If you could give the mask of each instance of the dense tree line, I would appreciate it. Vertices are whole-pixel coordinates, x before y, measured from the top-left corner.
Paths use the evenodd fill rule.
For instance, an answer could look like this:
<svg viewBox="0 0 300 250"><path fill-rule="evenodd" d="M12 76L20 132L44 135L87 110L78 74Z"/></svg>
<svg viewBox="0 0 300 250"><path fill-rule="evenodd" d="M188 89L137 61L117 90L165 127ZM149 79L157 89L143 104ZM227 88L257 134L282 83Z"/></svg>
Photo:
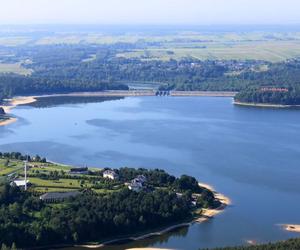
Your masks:
<svg viewBox="0 0 300 250"><path fill-rule="evenodd" d="M70 200L62 206L50 206L45 204L36 197L21 191L17 188L6 184L0 187L0 245L3 244L10 246L14 243L19 247L28 247L59 243L76 243L86 241L95 241L130 233L139 233L144 230L166 225L186 219L191 215L190 201L190 197L185 195L178 197L174 192L163 190L156 190L152 192L133 192L127 189L117 192L104 195L98 195L91 193L86 193Z"/></svg>
<svg viewBox="0 0 300 250"><path fill-rule="evenodd" d="M300 105L300 88L295 89L293 88L289 88L287 92L266 91L262 91L258 88L251 88L249 89L243 90L236 95L235 98L236 101L250 103L276 104L287 105Z"/></svg>
<svg viewBox="0 0 300 250"><path fill-rule="evenodd" d="M30 162L40 162L45 163L47 162L45 157L41 157L38 155L37 155L33 157L29 155L23 155L22 153L18 152L0 152L0 158L10 159L15 160L22 160L22 161L26 160Z"/></svg>
<svg viewBox="0 0 300 250"><path fill-rule="evenodd" d="M116 90L127 90L128 86L121 83L114 83L104 80L103 81L99 80L74 79L54 79L50 76L46 77L23 76L11 74L7 74L5 75L0 75L0 96L3 98L11 97L15 95L51 94L58 93L67 93L72 92L93 91Z"/></svg>

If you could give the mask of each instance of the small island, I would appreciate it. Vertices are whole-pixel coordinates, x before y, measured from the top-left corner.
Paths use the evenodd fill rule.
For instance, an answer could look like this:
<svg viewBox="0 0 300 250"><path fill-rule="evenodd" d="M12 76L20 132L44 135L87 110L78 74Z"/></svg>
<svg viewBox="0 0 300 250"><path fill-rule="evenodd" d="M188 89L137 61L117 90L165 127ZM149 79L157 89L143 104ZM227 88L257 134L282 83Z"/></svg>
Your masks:
<svg viewBox="0 0 300 250"><path fill-rule="evenodd" d="M0 153L0 211L0 244L10 247L26 248L31 247L57 245L85 245L100 246L106 242L113 242L124 238L135 239L160 234L181 226L187 226L192 222L205 220L220 212L225 207L229 200L212 190L207 186L199 184L194 177L183 175L179 178L171 175L160 169L149 170L142 168L137 169L124 167L119 169L103 168L74 167L50 162L38 155L33 157L16 152L10 153Z"/></svg>
<svg viewBox="0 0 300 250"><path fill-rule="evenodd" d="M240 91L234 98L234 104L239 105L246 106L269 107L300 107L300 90L294 88L288 87L278 87L274 86L276 87L271 87L251 88Z"/></svg>

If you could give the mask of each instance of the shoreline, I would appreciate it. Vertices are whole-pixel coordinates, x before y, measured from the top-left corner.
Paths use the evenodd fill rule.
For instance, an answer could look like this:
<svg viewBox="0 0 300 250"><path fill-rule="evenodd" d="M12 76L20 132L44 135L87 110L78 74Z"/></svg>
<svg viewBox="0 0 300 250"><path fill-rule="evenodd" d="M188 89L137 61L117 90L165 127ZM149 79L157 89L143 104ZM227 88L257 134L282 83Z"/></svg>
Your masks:
<svg viewBox="0 0 300 250"><path fill-rule="evenodd" d="M208 220L213 218L217 215L223 212L226 207L232 203L229 197L228 197L223 194L217 192L211 185L204 183L198 182L199 186L204 187L208 189L214 193L216 199L220 201L221 205L217 208L211 209L203 209L200 215L193 219L189 222L185 222L173 225L163 229L159 231L152 232L138 236L127 237L114 239L112 240L106 241L100 244L90 244L72 245L75 247L79 247L91 249L101 248L110 244L115 243L126 240L131 241L136 241L145 239L151 237L155 236L159 236L174 230L184 227L188 227L196 223L202 223ZM148 249L159 250L156 248L150 248L144 247L146 248L132 248L137 250L139 249L144 250ZM130 250L132 249L127 249Z"/></svg>
<svg viewBox="0 0 300 250"><path fill-rule="evenodd" d="M105 91L85 92L58 93L56 94L43 95L35 96L36 98L51 97L70 96L93 97L120 97L143 96L156 96L156 90L109 90ZM204 96L211 97L234 97L237 93L238 92L226 91L161 91L164 92L169 92L169 95L165 95L168 96L201 96L206 97Z"/></svg>
<svg viewBox="0 0 300 250"><path fill-rule="evenodd" d="M294 108L298 107L299 109L300 105L290 105L276 104L260 103L249 103L245 102L233 101L233 104L239 106L246 106L253 107L270 108Z"/></svg>
<svg viewBox="0 0 300 250"><path fill-rule="evenodd" d="M19 105L23 105L35 102L37 101L36 97L32 96L27 96L29 97L15 97L9 100L8 103L9 104L1 105L0 106L0 107L4 109L5 115L4 119L2 120L0 120L0 126L5 126L13 123L17 121L17 118L15 117L10 116L10 114L12 110L13 109Z"/></svg>
<svg viewBox="0 0 300 250"><path fill-rule="evenodd" d="M300 224L279 224L280 228L281 226L283 230L290 232L300 233Z"/></svg>
<svg viewBox="0 0 300 250"><path fill-rule="evenodd" d="M198 182L199 186L206 188L213 192L215 196L215 198L221 202L221 204L218 208L210 209L202 209L202 212L189 221L176 224L163 228L158 231L155 231L136 236L126 236L104 241L105 242L92 244L93 243L79 244L72 244L50 245L31 248L34 249L48 249L48 247L62 248L73 247L77 247L91 249L95 249L102 248L109 245L114 244L121 243L125 241L136 241L146 239L155 236L159 236L172 231L176 229L179 229L184 227L188 227L196 223L202 223L207 221L213 218L219 214L223 212L228 205L232 204L230 198L222 194L217 192L211 185L204 183ZM128 250L173 250L171 249L165 249L149 247L144 247L138 248L139 247L135 248L125 249Z"/></svg>

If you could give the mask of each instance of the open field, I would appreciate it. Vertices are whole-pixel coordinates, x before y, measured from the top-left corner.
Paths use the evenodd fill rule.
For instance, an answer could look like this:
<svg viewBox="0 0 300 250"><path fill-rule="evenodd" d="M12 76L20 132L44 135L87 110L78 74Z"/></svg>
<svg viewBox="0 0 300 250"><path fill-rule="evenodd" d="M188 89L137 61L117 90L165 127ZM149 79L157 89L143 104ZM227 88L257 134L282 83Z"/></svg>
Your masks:
<svg viewBox="0 0 300 250"><path fill-rule="evenodd" d="M20 63L0 63L0 73L13 73L23 75L30 75L32 72L32 70L24 68Z"/></svg>
<svg viewBox="0 0 300 250"><path fill-rule="evenodd" d="M23 45L31 41L33 39L27 36L6 36L0 35L0 45L9 46L14 46Z"/></svg>
<svg viewBox="0 0 300 250"><path fill-rule="evenodd" d="M0 159L0 176L4 176L10 174L14 172L19 172L23 167L22 162L19 161L9 160L8 163L6 159Z"/></svg>
<svg viewBox="0 0 300 250"><path fill-rule="evenodd" d="M233 43L214 43L202 44L203 47L187 48L174 47L166 48L152 48L145 50L135 50L128 52L118 53L119 57L131 58L136 57L146 60L161 60L178 59L186 57L191 57L202 60L214 60L218 59L227 60L231 59L242 60L248 59L259 60L263 60L273 62L279 62L291 58L300 56L300 41L266 41L262 42L245 42L241 43L237 42Z"/></svg>
<svg viewBox="0 0 300 250"><path fill-rule="evenodd" d="M54 188L61 189L65 190L65 188L70 189L80 189L81 187L80 180L74 179L61 179L53 180L49 179L49 180L38 178L30 177L29 179L31 183L37 187L41 187ZM83 187L91 187L91 183L89 182L84 182L86 183L81 186Z"/></svg>
<svg viewBox="0 0 300 250"><path fill-rule="evenodd" d="M86 45L90 44L107 45L111 45L119 43L136 46L141 49L136 49L129 51L121 52L117 55L127 57L140 57L145 60L168 60L172 58L177 59L185 57L194 57L202 60L209 59L251 59L264 60L276 62L300 56L300 32L295 31L275 32L270 31L232 32L203 32L195 30L175 31L158 34L147 32L122 32L119 34L113 34L97 32L75 33L77 32L55 33L49 35L39 34L38 36L24 35L24 32L18 36L10 36L5 33L0 33L0 45L8 46L29 45L52 45L63 44L76 45L81 44ZM29 74L29 72L19 68L17 64L8 66L9 72L16 72L22 74ZM88 58L82 60L87 61L95 59L93 55ZM1 70L0 64L0 72L7 71L5 68Z"/></svg>

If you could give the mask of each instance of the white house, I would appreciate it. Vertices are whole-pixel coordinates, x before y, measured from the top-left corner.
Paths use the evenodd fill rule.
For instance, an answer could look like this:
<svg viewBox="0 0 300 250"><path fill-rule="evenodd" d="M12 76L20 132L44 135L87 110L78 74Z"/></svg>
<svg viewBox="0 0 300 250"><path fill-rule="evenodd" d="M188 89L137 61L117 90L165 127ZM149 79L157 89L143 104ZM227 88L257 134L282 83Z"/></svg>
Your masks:
<svg viewBox="0 0 300 250"><path fill-rule="evenodd" d="M118 174L116 173L112 170L107 170L103 172L103 176L104 178L108 178L114 180L118 178Z"/></svg>
<svg viewBox="0 0 300 250"><path fill-rule="evenodd" d="M12 187L14 185L18 187L24 188L25 186L25 180L13 180L15 181L11 182ZM30 184L29 180L26 181L28 187Z"/></svg>

